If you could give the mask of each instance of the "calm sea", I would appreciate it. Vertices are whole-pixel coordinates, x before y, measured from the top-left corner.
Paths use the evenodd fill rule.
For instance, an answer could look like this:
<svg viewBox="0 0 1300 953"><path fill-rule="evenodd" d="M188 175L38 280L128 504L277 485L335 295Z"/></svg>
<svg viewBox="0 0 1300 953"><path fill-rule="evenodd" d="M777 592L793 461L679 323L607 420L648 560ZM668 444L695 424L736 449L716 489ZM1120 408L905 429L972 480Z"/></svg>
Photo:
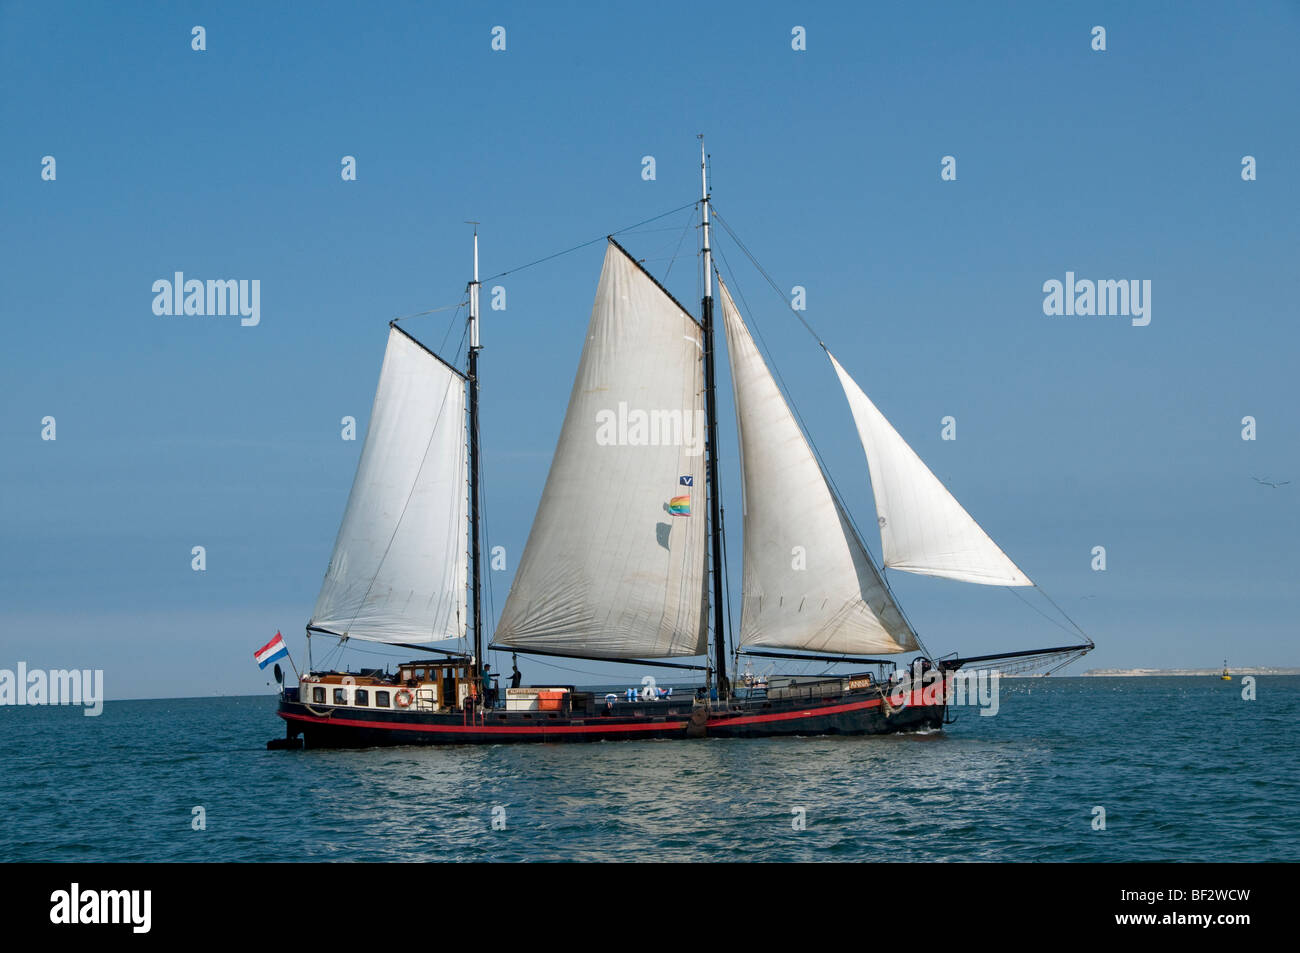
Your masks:
<svg viewBox="0 0 1300 953"><path fill-rule="evenodd" d="M338 751L265 751L265 740L284 734L272 696L108 703L96 719L69 708L0 708L0 859L39 861L687 860L1220 861L1300 860L1300 677L1260 677L1255 701L1243 701L1240 681L1174 677L1003 680L999 715L985 718L966 708L944 732L905 736L732 741L648 742ZM194 830L195 807L202 807L205 830ZM1102 807L1106 829L1093 829Z"/></svg>

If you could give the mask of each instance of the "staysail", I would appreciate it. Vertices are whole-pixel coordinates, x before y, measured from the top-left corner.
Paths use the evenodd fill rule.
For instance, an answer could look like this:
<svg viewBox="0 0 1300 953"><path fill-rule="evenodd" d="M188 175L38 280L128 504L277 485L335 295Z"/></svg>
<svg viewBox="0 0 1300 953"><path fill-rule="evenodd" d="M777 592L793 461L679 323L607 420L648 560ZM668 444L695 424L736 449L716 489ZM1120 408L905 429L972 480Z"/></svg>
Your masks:
<svg viewBox="0 0 1300 953"><path fill-rule="evenodd" d="M882 536L883 566L911 573L944 577L971 583L1007 586L1033 586L1033 582L1015 565L940 482L828 350L831 361L847 397L866 455Z"/></svg>
<svg viewBox="0 0 1300 953"><path fill-rule="evenodd" d="M522 650L611 659L700 655L706 651L705 534L703 341L701 327L612 240L607 249L586 339L562 429L535 519L493 642Z"/></svg>
<svg viewBox="0 0 1300 953"><path fill-rule="evenodd" d="M424 643L464 637L466 620L468 480L465 411L465 381L461 375L396 327L392 326L360 459L334 550L308 627L344 637L384 642Z"/></svg>
<svg viewBox="0 0 1300 953"><path fill-rule="evenodd" d="M740 645L794 648L841 654L908 652L918 648L915 638L831 489L799 426L770 373L726 287L719 281L737 415L744 494L744 566Z"/></svg>

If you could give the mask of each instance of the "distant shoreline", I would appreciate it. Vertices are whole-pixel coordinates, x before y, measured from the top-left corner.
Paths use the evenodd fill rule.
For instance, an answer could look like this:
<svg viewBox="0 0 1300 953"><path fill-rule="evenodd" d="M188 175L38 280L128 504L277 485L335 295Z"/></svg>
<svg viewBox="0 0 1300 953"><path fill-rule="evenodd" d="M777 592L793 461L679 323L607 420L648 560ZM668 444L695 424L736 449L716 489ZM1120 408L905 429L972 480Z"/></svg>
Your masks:
<svg viewBox="0 0 1300 953"><path fill-rule="evenodd" d="M1173 676L1218 676L1222 674L1222 669L1158 669L1135 668L1131 669L1091 669L1082 673L1082 677L1150 677ZM1300 675L1300 668L1292 667L1256 667L1229 667L1229 674L1234 677L1244 675L1258 676L1263 675Z"/></svg>

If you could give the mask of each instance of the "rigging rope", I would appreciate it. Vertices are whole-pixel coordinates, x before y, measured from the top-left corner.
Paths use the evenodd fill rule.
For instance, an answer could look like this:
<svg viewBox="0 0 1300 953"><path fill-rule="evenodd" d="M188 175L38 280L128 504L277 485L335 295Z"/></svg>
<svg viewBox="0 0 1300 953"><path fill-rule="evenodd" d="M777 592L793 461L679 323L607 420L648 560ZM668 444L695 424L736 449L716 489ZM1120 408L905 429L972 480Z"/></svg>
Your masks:
<svg viewBox="0 0 1300 953"><path fill-rule="evenodd" d="M736 235L724 218L718 213L711 202L710 205L715 219L722 224L724 229L736 244L782 300L785 305L798 319L804 327L822 348L826 350L825 344L811 325L786 297L784 293L769 274L749 251Z"/></svg>
<svg viewBox="0 0 1300 953"><path fill-rule="evenodd" d="M404 315L390 319L393 323L410 318L432 314L454 309L458 310L466 305L468 301L462 301L457 304L443 306L427 310Z"/></svg>
<svg viewBox="0 0 1300 953"><path fill-rule="evenodd" d="M687 217L686 224L682 230L672 257L666 270L661 284L666 284L673 266L680 255L681 247L694 222L694 209L691 215Z"/></svg>
<svg viewBox="0 0 1300 953"><path fill-rule="evenodd" d="M448 325L438 349L439 354L445 352L445 347L451 333L459 317L461 308L469 302L462 302L462 305L458 305Z"/></svg>
<svg viewBox="0 0 1300 953"><path fill-rule="evenodd" d="M1053 618L1036 606L1027 600L1017 589L1017 587L1002 587L1034 611L1057 627L1068 634L1073 634L1069 629L1062 625L1060 621ZM1042 593L1046 598L1046 592ZM1035 584L1034 588L1039 589ZM1079 629L1081 636L1083 633Z"/></svg>
<svg viewBox="0 0 1300 953"><path fill-rule="evenodd" d="M824 351L829 354L829 350L814 328L786 297L780 287L739 238L724 217L720 215L710 200L713 218L721 224L726 232L777 295ZM787 402L798 421L813 452L833 492L863 544L867 545L851 514L843 503L843 498L793 400L774 362L769 362L769 366L786 395ZM759 329L752 319L752 313L732 269L723 252L717 250L731 276L742 303L751 316L751 325L764 351L770 353ZM1079 635L1092 644L1092 640L1072 618L1039 585L1033 586L1043 595ZM1065 632L1071 631L1026 600L1012 587L1004 587ZM916 636L918 643L927 656L931 654L924 645L919 634L895 597L895 603ZM893 598L893 592L881 559L881 578Z"/></svg>
<svg viewBox="0 0 1300 953"><path fill-rule="evenodd" d="M634 224L599 236L590 240L525 264L511 268L490 276L481 280L480 284L523 270L581 249L606 239L610 236L623 233L693 207L696 203L692 202Z"/></svg>
<svg viewBox="0 0 1300 953"><path fill-rule="evenodd" d="M1095 644L1093 641L1082 629L1051 597L1047 592L1040 587L1036 586L1043 595L1074 628L1082 636L1091 644Z"/></svg>
<svg viewBox="0 0 1300 953"><path fill-rule="evenodd" d="M812 436L810 430L804 421L792 396L789 389L774 362L769 359L767 363L768 369L784 394L785 401L795 418L838 506L847 518L870 560L875 561L870 548L852 515ZM767 345L748 305L744 293L724 252L717 248L718 253L731 276L736 291L746 312L751 316L750 325L762 349L770 358L771 350ZM896 608L915 638L919 649L928 657L932 657L930 651L893 592L883 568L883 557L878 575ZM805 320L804 325L815 338L818 337ZM747 255L757 268L762 269L746 250ZM780 293L774 282L763 272L772 286ZM735 241L735 237L728 226L727 230ZM825 349L819 338L818 343ZM868 604L873 612L876 610Z"/></svg>

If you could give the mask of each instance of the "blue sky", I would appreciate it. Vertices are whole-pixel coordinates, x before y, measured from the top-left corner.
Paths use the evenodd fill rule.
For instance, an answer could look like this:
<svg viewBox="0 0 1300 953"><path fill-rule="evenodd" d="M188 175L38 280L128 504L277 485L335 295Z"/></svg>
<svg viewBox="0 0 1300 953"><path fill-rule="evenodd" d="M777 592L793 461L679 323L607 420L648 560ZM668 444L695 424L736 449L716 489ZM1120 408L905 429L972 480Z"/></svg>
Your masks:
<svg viewBox="0 0 1300 953"><path fill-rule="evenodd" d="M457 302L470 272L468 218L481 221L483 274L490 275L691 202L698 188L696 133L707 134L717 207L781 286L808 288L808 318L873 400L994 538L1099 642L1084 667L1298 664L1296 561L1300 483L1295 305L1300 5L1262 4L879 4L431 5L96 5L0 3L0 181L4 334L0 370L0 666L103 667L110 698L248 692L266 687L249 654L280 628L299 652L362 444L339 440L340 417L368 415L390 317ZM489 534L516 566L567 403L603 251L599 244L505 278L509 307L483 321L483 416ZM829 468L878 555L865 463L842 392L814 343L723 234L716 241ZM975 653L1050 644L1064 634L1001 590L893 574L895 590L932 649ZM173 274L261 280L261 322L153 315L152 282ZM1152 320L1044 316L1042 283L1066 275L1152 281ZM722 374L722 469L733 555L740 553L738 472L728 378ZM619 237L663 277L690 212ZM683 302L699 299L693 229L664 280ZM446 312L404 325L436 348L448 330ZM492 576L497 612L509 587L509 571ZM207 547L207 572L190 571L191 546ZM357 181L340 180L341 156L357 157ZM942 156L957 158L957 181L940 181ZM1258 181L1241 180L1242 156L1256 156ZM944 415L957 417L958 440L939 439ZM1258 440L1240 439L1244 415L1258 419ZM506 27L507 51L489 49L494 25ZM44 416L57 418L57 441L39 439ZM206 27L207 50L190 50L193 25ZM1095 545L1107 547L1107 571L1089 568ZM1107 27L1107 51L1089 48L1096 24ZM561 670L528 665L528 679L560 678ZM793 26L807 28L807 50L790 49ZM656 156L657 180L641 179L643 155ZM57 180L41 181L44 155L56 157Z"/></svg>

